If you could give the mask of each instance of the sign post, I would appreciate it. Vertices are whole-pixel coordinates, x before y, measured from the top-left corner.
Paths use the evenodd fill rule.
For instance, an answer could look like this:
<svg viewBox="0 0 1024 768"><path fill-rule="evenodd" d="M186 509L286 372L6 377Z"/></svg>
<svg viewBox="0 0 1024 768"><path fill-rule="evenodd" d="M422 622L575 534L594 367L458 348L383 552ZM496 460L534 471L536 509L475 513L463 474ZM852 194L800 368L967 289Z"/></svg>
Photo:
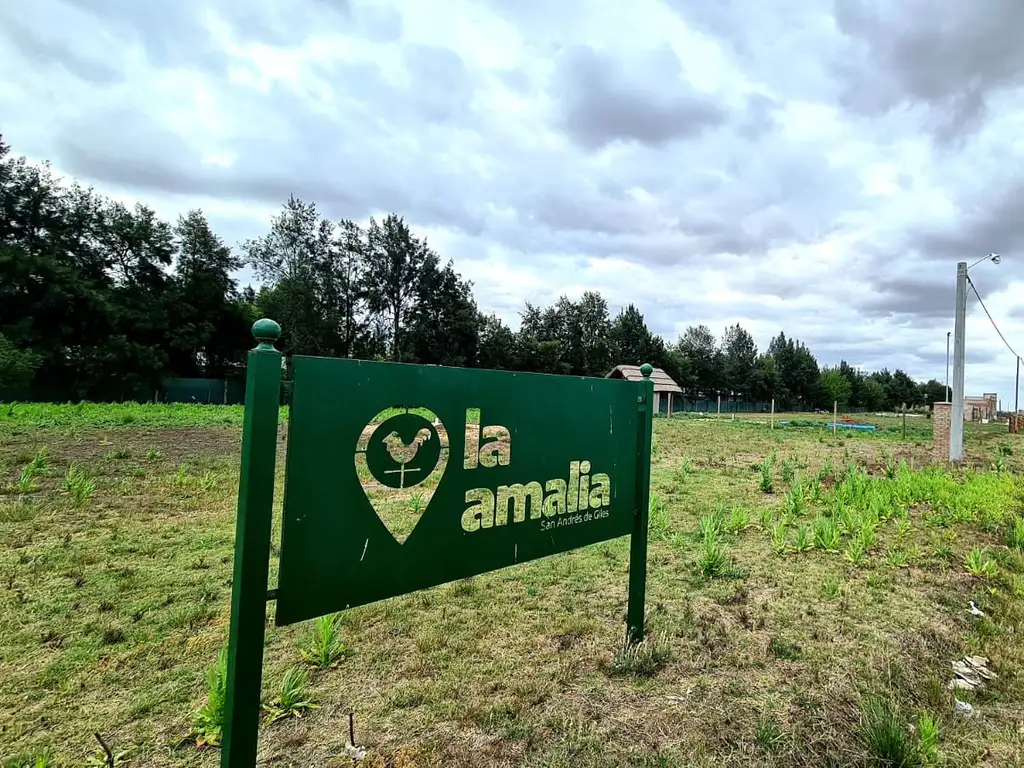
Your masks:
<svg viewBox="0 0 1024 768"><path fill-rule="evenodd" d="M627 616L627 635L630 643L642 642L644 634L646 575L649 517L649 483L651 464L653 408L653 382L649 379L654 368L646 363L641 368L644 388L638 396L638 411L640 415L637 426L638 431L637 482L636 493L637 505L630 545L629 582Z"/></svg>
<svg viewBox="0 0 1024 768"><path fill-rule="evenodd" d="M282 330L273 320L261 319L254 324L253 333L259 345L248 354L233 576L222 756L220 765L235 768L255 766L256 759L260 706L274 487L280 401L281 355L273 346Z"/></svg>
<svg viewBox="0 0 1024 768"><path fill-rule="evenodd" d="M299 356L290 359L292 378L278 585L267 592L282 355L272 347L281 330L272 320L260 320L253 327L260 344L249 356L235 558L222 768L250 768L256 759L266 601L276 600L275 623L286 625L623 536L631 535L626 636L631 643L643 640L644 626L653 410L652 366L644 364L641 382Z"/></svg>

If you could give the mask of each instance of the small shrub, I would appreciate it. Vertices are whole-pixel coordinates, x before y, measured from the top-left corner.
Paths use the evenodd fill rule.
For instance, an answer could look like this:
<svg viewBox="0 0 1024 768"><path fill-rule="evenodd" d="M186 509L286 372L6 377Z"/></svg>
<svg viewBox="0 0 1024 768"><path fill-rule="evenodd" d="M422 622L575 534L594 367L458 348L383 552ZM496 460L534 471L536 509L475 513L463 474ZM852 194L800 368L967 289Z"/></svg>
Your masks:
<svg viewBox="0 0 1024 768"><path fill-rule="evenodd" d="M668 537L669 533L669 517L667 504L656 494L652 494L649 503L649 531L652 536L657 539L664 539Z"/></svg>
<svg viewBox="0 0 1024 768"><path fill-rule="evenodd" d="M862 705L861 734L868 751L877 763L881 765L911 768L922 765L920 754L908 730L901 721L895 707L887 700L875 696L867 699Z"/></svg>
<svg viewBox="0 0 1024 768"><path fill-rule="evenodd" d="M81 466L73 461L68 467L64 479L64 490L69 493L75 506L80 506L92 497L97 488L95 480L90 477Z"/></svg>
<svg viewBox="0 0 1024 768"><path fill-rule="evenodd" d="M777 554L782 554L788 549L788 545L785 526L780 523L776 523L771 530L771 538L772 550Z"/></svg>
<svg viewBox="0 0 1024 768"><path fill-rule="evenodd" d="M213 490L217 485L219 481L219 476L211 470L206 470L200 478L200 486L202 490L207 492Z"/></svg>
<svg viewBox="0 0 1024 768"><path fill-rule="evenodd" d="M844 555L851 564L859 566L865 562L867 553L863 540L859 537L854 537L848 543Z"/></svg>
<svg viewBox="0 0 1024 768"><path fill-rule="evenodd" d="M267 720L268 724L290 716L301 717L304 711L319 708L316 704L307 699L306 687L308 683L308 673L302 667L290 667L284 674L277 699L264 707L269 713Z"/></svg>
<svg viewBox="0 0 1024 768"><path fill-rule="evenodd" d="M781 744L783 737L782 731L775 721L763 718L756 727L755 732L755 737L759 745L767 752L774 752Z"/></svg>
<svg viewBox="0 0 1024 768"><path fill-rule="evenodd" d="M44 474L49 465L48 454L45 446L39 449L27 467L31 468L33 476Z"/></svg>
<svg viewBox="0 0 1024 768"><path fill-rule="evenodd" d="M148 461L154 461L158 460L162 458L162 453L155 448L150 448L145 455L145 459Z"/></svg>
<svg viewBox="0 0 1024 768"><path fill-rule="evenodd" d="M901 568L908 567L910 563L907 554L903 552L900 548L890 547L887 553L887 560L889 565L893 568Z"/></svg>
<svg viewBox="0 0 1024 768"><path fill-rule="evenodd" d="M341 638L338 616L335 614L318 617L315 621L311 632L304 647L300 651L303 658L308 662L321 669L325 669L335 665L343 659L346 650Z"/></svg>
<svg viewBox="0 0 1024 768"><path fill-rule="evenodd" d="M705 538L702 542L697 561L697 570L701 577L708 580L729 575L731 571L731 563L727 547L716 539Z"/></svg>
<svg viewBox="0 0 1024 768"><path fill-rule="evenodd" d="M820 549L831 552L837 551L840 539L840 535L838 527L834 519L827 517L820 517L815 520L813 528L813 535L814 545Z"/></svg>
<svg viewBox="0 0 1024 768"><path fill-rule="evenodd" d="M769 641L768 649L771 654L777 658L783 660L797 660L801 658L802 654L802 650L798 645L787 642L774 635Z"/></svg>
<svg viewBox="0 0 1024 768"><path fill-rule="evenodd" d="M730 517L725 526L727 532L734 535L746 530L751 524L749 511L742 507L733 507Z"/></svg>
<svg viewBox="0 0 1024 768"><path fill-rule="evenodd" d="M1024 551L1024 518L1020 517L1015 517L1010 520L1007 530L1006 539L1007 546L1014 550Z"/></svg>
<svg viewBox="0 0 1024 768"><path fill-rule="evenodd" d="M784 505L784 512L787 518L794 519L800 516L804 510L805 506L805 501L803 489L801 484L797 483L790 489L785 498Z"/></svg>
<svg viewBox="0 0 1024 768"><path fill-rule="evenodd" d="M717 539L724 529L724 523L722 515L718 511L701 517L699 521L698 529L698 533L701 539L705 541Z"/></svg>
<svg viewBox="0 0 1024 768"><path fill-rule="evenodd" d="M988 555L986 551L975 546L965 557L965 565L968 572L975 577L986 579L993 579L998 573L998 567L995 560Z"/></svg>
<svg viewBox="0 0 1024 768"><path fill-rule="evenodd" d="M224 722L224 711L227 683L227 648L222 648L219 653L217 661L209 668L207 676L207 701L199 710L194 713L193 728L197 746L216 746L220 744Z"/></svg>
<svg viewBox="0 0 1024 768"><path fill-rule="evenodd" d="M760 472L759 489L766 494L770 494L774 492L774 485L773 478L774 468L778 455L774 452L760 462L759 468Z"/></svg>
<svg viewBox="0 0 1024 768"><path fill-rule="evenodd" d="M34 480L39 473L39 471L35 469L33 464L30 463L24 467L17 484L16 489L19 493L31 493L40 489Z"/></svg>
<svg viewBox="0 0 1024 768"><path fill-rule="evenodd" d="M771 507L763 507L759 513L759 521L763 530L768 531L771 529L774 521L774 514Z"/></svg>
<svg viewBox="0 0 1024 768"><path fill-rule="evenodd" d="M609 666L610 674L620 676L652 677L670 661L672 657L671 648L662 634L657 634L638 643L630 643L626 641L616 649Z"/></svg>
<svg viewBox="0 0 1024 768"><path fill-rule="evenodd" d="M939 760L940 755L938 747L940 735L939 726L929 713L922 713L919 718L918 727L919 750L921 757L926 764L936 764Z"/></svg>
<svg viewBox="0 0 1024 768"><path fill-rule="evenodd" d="M781 469L781 476L784 483L789 484L793 482L795 476L796 462L791 458L787 458L782 462Z"/></svg>
<svg viewBox="0 0 1024 768"><path fill-rule="evenodd" d="M183 463L177 467L175 478L175 484L179 487L183 487L187 485L189 481L189 469L187 464Z"/></svg>
<svg viewBox="0 0 1024 768"><path fill-rule="evenodd" d="M424 506L424 496L422 492L416 492L411 498L409 504L410 511L417 515L420 514Z"/></svg>
<svg viewBox="0 0 1024 768"><path fill-rule="evenodd" d="M801 525L797 527L794 544L795 549L799 552L806 552L813 548L813 536L810 525Z"/></svg>
<svg viewBox="0 0 1024 768"><path fill-rule="evenodd" d="M833 599L839 596L841 589L841 582L838 576L829 576L823 584L823 593L828 599Z"/></svg>

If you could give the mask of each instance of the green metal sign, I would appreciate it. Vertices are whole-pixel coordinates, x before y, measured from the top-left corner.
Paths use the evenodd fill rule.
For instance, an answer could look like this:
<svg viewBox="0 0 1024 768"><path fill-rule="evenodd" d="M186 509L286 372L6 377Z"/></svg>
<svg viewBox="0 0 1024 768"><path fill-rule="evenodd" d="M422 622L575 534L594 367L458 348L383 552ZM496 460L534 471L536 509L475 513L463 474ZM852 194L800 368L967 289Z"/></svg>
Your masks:
<svg viewBox="0 0 1024 768"><path fill-rule="evenodd" d="M632 535L627 630L634 642L643 636L653 386L648 377L640 382L294 356L290 361L294 380L288 435L279 580L269 599L276 599L275 623L285 625L625 535ZM280 354L271 346L281 329L265 319L253 327L262 344L250 353L229 652L227 718L222 766L254 765L264 631L277 423Z"/></svg>

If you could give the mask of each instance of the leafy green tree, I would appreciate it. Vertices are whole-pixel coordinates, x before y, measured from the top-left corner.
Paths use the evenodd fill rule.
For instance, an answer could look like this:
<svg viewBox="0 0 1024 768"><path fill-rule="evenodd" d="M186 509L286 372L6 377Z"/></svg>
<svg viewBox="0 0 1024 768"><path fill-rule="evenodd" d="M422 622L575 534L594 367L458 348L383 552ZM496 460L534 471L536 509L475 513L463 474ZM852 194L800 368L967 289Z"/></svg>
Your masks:
<svg viewBox="0 0 1024 768"><path fill-rule="evenodd" d="M640 365L647 363L663 362L659 358L664 356L664 346L663 341L659 350L654 336L646 325L643 314L631 303L612 322L609 331L609 336L614 364Z"/></svg>
<svg viewBox="0 0 1024 768"><path fill-rule="evenodd" d="M414 360L422 363L452 366L473 365L476 360L479 343L478 313L469 282L461 279L450 261L440 269L436 255L430 253L423 265L417 283L416 302L409 314L408 346Z"/></svg>
<svg viewBox="0 0 1024 768"><path fill-rule="evenodd" d="M723 378L723 356L714 335L706 325L689 326L676 344L676 349L681 358L686 361L691 373L687 386L695 394L713 398L722 390Z"/></svg>
<svg viewBox="0 0 1024 768"><path fill-rule="evenodd" d="M500 370L516 370L518 365L517 354L517 341L516 334L502 321L495 314L485 315L481 313L478 316L478 346L477 367Z"/></svg>
<svg viewBox="0 0 1024 768"><path fill-rule="evenodd" d="M865 379L862 390L863 406L870 411L879 411L889 408L889 402L885 387L883 383L877 376L873 374Z"/></svg>
<svg viewBox="0 0 1024 768"><path fill-rule="evenodd" d="M783 392L782 382L775 355L768 353L764 353L759 355L755 364L752 389L754 400L767 403L774 399L777 403L777 407L781 407L781 399Z"/></svg>
<svg viewBox="0 0 1024 768"><path fill-rule="evenodd" d="M742 398L749 398L753 392L758 351L752 335L737 324L726 329L721 345L722 365L722 382L724 390Z"/></svg>
<svg viewBox="0 0 1024 768"><path fill-rule="evenodd" d="M920 392L919 403L930 407L936 402L943 402L947 400L947 389L945 384L935 379L932 379L920 385Z"/></svg>
<svg viewBox="0 0 1024 768"><path fill-rule="evenodd" d="M838 402L839 407L847 407L851 404L852 387L849 381L838 368L824 368L821 375L823 394L826 400L821 405L827 409L831 408L833 403Z"/></svg>
<svg viewBox="0 0 1024 768"><path fill-rule="evenodd" d="M178 376L196 376L221 377L237 370L244 362L244 352L250 345L251 314L238 296L232 273L241 266L241 262L212 230L202 211L194 210L180 217L174 230L176 245L175 272L171 287L169 314L172 330L169 341L169 368Z"/></svg>
<svg viewBox="0 0 1024 768"><path fill-rule="evenodd" d="M21 350L16 348L4 335L0 333L0 388L21 387L27 386L31 381L40 363L40 356L29 350Z"/></svg>
<svg viewBox="0 0 1024 768"><path fill-rule="evenodd" d="M368 230L365 257L364 289L370 311L382 316L388 324L378 326L378 337L382 334L391 360L404 360L407 353L405 334L412 312L419 298L418 289L421 273L431 253L426 243L413 235L404 219L394 214L389 214L379 223L371 218Z"/></svg>
<svg viewBox="0 0 1024 768"><path fill-rule="evenodd" d="M912 408L922 404L920 386L907 374L898 368L893 374L888 390L890 408L896 409Z"/></svg>

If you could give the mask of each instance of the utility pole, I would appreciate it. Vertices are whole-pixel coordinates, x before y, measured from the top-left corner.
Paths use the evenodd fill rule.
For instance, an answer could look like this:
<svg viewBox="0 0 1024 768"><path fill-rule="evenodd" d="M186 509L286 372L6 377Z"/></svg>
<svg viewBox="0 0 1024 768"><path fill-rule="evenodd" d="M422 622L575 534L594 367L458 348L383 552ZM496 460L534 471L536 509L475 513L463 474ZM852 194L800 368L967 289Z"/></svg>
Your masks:
<svg viewBox="0 0 1024 768"><path fill-rule="evenodd" d="M967 262L958 262L957 267L953 361L953 372L951 422L949 431L950 447L949 455L950 461L959 461L963 459L964 404L965 358L965 329L967 294L967 280L968 266Z"/></svg>

